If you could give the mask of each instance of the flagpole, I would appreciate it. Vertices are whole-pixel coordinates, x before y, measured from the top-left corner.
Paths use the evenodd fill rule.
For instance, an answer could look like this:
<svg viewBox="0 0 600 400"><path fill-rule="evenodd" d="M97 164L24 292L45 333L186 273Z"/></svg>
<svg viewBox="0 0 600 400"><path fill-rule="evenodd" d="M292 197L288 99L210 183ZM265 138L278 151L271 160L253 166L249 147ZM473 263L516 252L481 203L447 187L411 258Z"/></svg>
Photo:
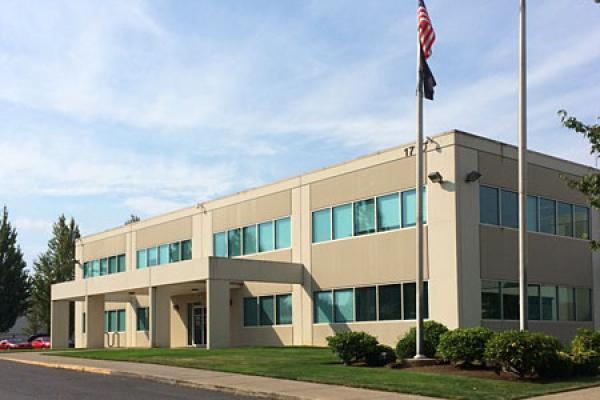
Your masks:
<svg viewBox="0 0 600 400"><path fill-rule="evenodd" d="M520 0L520 13L519 54L519 92L518 101L519 105L518 116L518 134L519 138L518 157L518 166L519 182L518 186L519 194L519 289L520 311L520 330L524 331L528 329L528 321L527 308L528 304L527 265L527 150L527 84L526 11L526 0Z"/></svg>
<svg viewBox="0 0 600 400"><path fill-rule="evenodd" d="M416 222L415 226L416 240L416 350L415 359L426 358L423 354L423 316L422 309L423 299L422 295L423 277L423 250L422 246L423 232L422 216L423 204L422 192L423 174L423 93L422 70L423 63L419 33L417 29L417 69L416 112L416 141L415 145L416 155Z"/></svg>

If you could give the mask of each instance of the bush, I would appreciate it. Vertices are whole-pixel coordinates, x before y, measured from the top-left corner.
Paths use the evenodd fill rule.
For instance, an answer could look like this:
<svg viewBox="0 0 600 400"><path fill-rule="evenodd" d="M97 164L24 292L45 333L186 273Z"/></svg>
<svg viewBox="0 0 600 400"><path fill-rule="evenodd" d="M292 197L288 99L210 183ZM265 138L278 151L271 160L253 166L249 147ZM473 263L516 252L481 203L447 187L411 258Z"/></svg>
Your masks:
<svg viewBox="0 0 600 400"><path fill-rule="evenodd" d="M425 356L432 358L435 356L441 335L448 332L448 328L444 325L435 321L426 321L424 324L423 334L424 342L424 347L423 351ZM398 341L396 348L396 354L400 359L411 358L415 356L416 346L416 329L412 327L403 338Z"/></svg>
<svg viewBox="0 0 600 400"><path fill-rule="evenodd" d="M557 362L558 354L561 349L561 343L555 338L538 333L513 331L507 331L500 333L494 334L487 344L485 354L486 361L492 366L498 370L502 370L516 374L522 377L541 377L548 372L549 366Z"/></svg>
<svg viewBox="0 0 600 400"><path fill-rule="evenodd" d="M559 351L556 357L550 359L548 364L542 366L539 372L539 376L546 378L567 378L573 375L574 371L574 364L571 355L565 352Z"/></svg>
<svg viewBox="0 0 600 400"><path fill-rule="evenodd" d="M582 353L593 351L600 354L600 331L596 331L582 328L577 330L577 333L573 340L571 344L571 350L573 354Z"/></svg>
<svg viewBox="0 0 600 400"><path fill-rule="evenodd" d="M575 375L584 376L596 376L600 371L600 354L592 350L593 351L581 352L572 352L571 357L573 371Z"/></svg>
<svg viewBox="0 0 600 400"><path fill-rule="evenodd" d="M440 342L438 348L438 352L443 359L450 362L456 366L467 366L476 363L483 363L484 359L485 347L489 339L493 336L493 332L486 328L479 327L458 329L444 333L440 338Z"/></svg>
<svg viewBox="0 0 600 400"><path fill-rule="evenodd" d="M378 345L378 342L376 338L364 332L342 332L326 338L329 347L342 361L345 365L349 365L354 362L365 361L367 354L371 354L375 352Z"/></svg>
<svg viewBox="0 0 600 400"><path fill-rule="evenodd" d="M374 351L366 355L366 361L367 365L372 366L384 366L391 363L395 362L397 358L395 353L393 349L389 346L380 344L375 347Z"/></svg>

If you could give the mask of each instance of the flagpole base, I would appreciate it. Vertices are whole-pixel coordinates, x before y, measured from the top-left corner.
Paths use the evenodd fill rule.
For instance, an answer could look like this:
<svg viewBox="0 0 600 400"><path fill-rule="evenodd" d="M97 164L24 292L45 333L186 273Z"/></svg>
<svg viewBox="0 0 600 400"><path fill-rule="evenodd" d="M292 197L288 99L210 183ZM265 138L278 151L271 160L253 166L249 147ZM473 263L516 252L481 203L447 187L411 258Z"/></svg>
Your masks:
<svg viewBox="0 0 600 400"><path fill-rule="evenodd" d="M423 367L437 365L441 362L437 359L429 358L419 354L419 358L416 358L417 356L403 360L403 363L408 367Z"/></svg>

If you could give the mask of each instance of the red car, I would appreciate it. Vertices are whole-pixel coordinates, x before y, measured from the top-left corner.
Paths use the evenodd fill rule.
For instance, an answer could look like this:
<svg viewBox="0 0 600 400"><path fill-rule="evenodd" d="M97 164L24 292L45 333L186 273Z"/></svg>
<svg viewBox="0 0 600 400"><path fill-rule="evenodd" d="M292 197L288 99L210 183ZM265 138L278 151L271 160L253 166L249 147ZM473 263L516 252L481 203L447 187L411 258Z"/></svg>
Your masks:
<svg viewBox="0 0 600 400"><path fill-rule="evenodd" d="M5 339L1 341L0 342L0 350L5 350L26 349L31 349L32 347L31 343L23 339L11 338L7 339Z"/></svg>
<svg viewBox="0 0 600 400"><path fill-rule="evenodd" d="M51 346L50 339L51 338L47 336L43 336L35 339L30 342L32 348L35 349L49 349Z"/></svg>

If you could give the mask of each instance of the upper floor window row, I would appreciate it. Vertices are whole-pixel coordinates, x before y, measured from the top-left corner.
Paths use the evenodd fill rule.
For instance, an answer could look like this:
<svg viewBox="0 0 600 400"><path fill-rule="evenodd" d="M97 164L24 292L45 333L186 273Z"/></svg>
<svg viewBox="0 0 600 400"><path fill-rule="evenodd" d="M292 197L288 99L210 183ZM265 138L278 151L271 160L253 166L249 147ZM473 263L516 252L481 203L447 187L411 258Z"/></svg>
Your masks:
<svg viewBox="0 0 600 400"><path fill-rule="evenodd" d="M262 252L272 251L276 249L286 249L291 247L291 221L290 217L269 221L240 228L231 229L227 231L219 232L213 234L214 255L220 257L234 257L244 255L249 255Z"/></svg>
<svg viewBox="0 0 600 400"><path fill-rule="evenodd" d="M120 254L122 255L113 256L105 258L84 262L83 267L83 278L85 279L93 277L122 272L126 271L126 259L125 254Z"/></svg>
<svg viewBox="0 0 600 400"><path fill-rule="evenodd" d="M527 195L527 229L531 232L536 232L588 240L590 239L589 208L542 197ZM518 228L518 193L510 191L486 186L480 186L480 223L514 228Z"/></svg>
<svg viewBox="0 0 600 400"><path fill-rule="evenodd" d="M137 251L136 260L136 264L138 269L188 260L192 259L192 240L185 240L183 241L162 245Z"/></svg>
<svg viewBox="0 0 600 400"><path fill-rule="evenodd" d="M392 230L414 226L416 222L416 189L393 193L344 204L319 210L312 213L312 242L316 243ZM426 191L423 187L423 223L426 223Z"/></svg>

